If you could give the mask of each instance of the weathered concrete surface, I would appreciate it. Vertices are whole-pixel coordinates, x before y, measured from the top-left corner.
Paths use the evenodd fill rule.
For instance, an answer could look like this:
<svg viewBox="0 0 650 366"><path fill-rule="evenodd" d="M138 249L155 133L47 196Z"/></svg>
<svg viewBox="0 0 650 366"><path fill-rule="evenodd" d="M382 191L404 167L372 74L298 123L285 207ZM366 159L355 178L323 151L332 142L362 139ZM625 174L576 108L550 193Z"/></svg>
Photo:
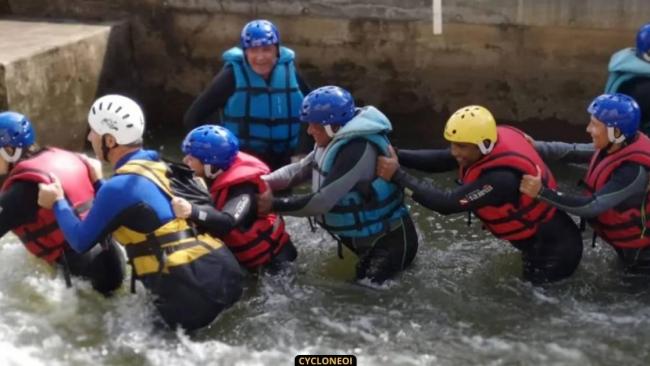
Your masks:
<svg viewBox="0 0 650 366"><path fill-rule="evenodd" d="M114 42L118 33L125 35L125 25L108 24L100 25L58 23L1 19L0 24L0 73L0 108L16 110L28 116L35 125L37 132L37 140L43 144L61 146L74 149L83 147L87 130L86 118L88 109L95 97L98 87L111 77L104 70L120 66L110 62L114 57L106 51L110 43L119 44Z"/></svg>
<svg viewBox="0 0 650 366"><path fill-rule="evenodd" d="M499 120L520 121L527 125L559 126L585 123L585 104L601 91L606 77L606 66L612 51L633 45L636 28L650 19L650 7L645 0L551 0L547 1L519 0L442 0L444 24L442 36L432 35L431 0L400 1L396 0L354 1L350 0L221 0L135 0L9 0L14 14L96 20L129 19L134 56L133 69L138 73L139 85L133 92L143 101L152 125L178 126L183 113L195 95L201 91L220 67L219 54L236 43L242 25L251 18L266 17L279 24L284 44L297 50L299 67L312 85L337 84L350 88L361 102L377 104L395 120L398 131L406 126L411 133L441 134L442 124L451 111L469 103L481 103L492 109ZM558 134L550 137L561 137L567 129L553 128Z"/></svg>

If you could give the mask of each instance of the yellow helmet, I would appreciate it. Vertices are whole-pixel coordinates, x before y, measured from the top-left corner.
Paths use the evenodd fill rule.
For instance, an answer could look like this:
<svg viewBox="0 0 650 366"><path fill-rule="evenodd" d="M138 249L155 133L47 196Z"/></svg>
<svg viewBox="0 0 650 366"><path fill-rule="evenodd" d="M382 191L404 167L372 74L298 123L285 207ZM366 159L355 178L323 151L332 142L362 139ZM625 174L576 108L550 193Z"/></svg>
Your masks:
<svg viewBox="0 0 650 366"><path fill-rule="evenodd" d="M450 142L467 143L476 144L480 150L482 154L486 155L492 150L497 140L497 132L495 120L490 111L481 106L476 105L472 105L461 108L451 115L446 124L444 131L444 138Z"/></svg>

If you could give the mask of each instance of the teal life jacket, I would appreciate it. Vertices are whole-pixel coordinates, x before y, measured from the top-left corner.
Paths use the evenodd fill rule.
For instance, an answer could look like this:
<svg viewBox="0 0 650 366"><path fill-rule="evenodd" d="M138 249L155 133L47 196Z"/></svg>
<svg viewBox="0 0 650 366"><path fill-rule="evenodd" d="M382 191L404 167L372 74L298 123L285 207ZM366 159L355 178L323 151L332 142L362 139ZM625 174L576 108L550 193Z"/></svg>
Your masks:
<svg viewBox="0 0 650 366"><path fill-rule="evenodd" d="M299 114L303 96L298 84L294 62L294 52L288 48L280 47L278 60L272 72L268 82L252 70L241 48L235 47L223 53L224 64L231 66L235 77L235 91L227 102L222 114L222 125L237 136L243 149L266 154L291 154L297 146L300 128Z"/></svg>
<svg viewBox="0 0 650 366"><path fill-rule="evenodd" d="M368 237L383 232L388 232L400 219L409 214L403 202L403 191L395 184L376 176L372 181L361 182L350 192L340 199L330 211L317 219L320 225L333 234L343 237ZM333 141L324 149L317 151L312 181L314 191L318 190L328 175L340 149L354 139L362 138L372 143L378 149L381 154L388 154L389 142L385 134L390 130L390 123L387 131L371 133L363 128L352 131L349 124L364 125L363 117L359 123L351 121L345 126L345 137L339 138L335 136ZM372 107L368 107L373 112L382 113Z"/></svg>
<svg viewBox="0 0 650 366"><path fill-rule="evenodd" d="M605 89L605 93L616 93L622 84L627 81L636 77L645 77L650 78L650 63L638 58L634 49L632 48L626 48L615 53L611 58L608 67L609 75Z"/></svg>

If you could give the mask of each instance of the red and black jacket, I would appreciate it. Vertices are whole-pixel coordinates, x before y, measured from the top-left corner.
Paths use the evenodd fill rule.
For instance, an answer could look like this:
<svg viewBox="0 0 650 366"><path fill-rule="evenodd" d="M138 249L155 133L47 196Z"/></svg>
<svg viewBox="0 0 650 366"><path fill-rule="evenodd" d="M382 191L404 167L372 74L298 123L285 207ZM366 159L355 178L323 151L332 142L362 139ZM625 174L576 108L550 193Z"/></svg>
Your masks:
<svg viewBox="0 0 650 366"><path fill-rule="evenodd" d="M50 174L55 174L60 180L66 197L79 216L83 216L90 207L94 197L94 189L89 177L88 168L78 155L67 151L55 148L46 148L31 158L18 162L9 174L1 189L6 192L15 181L28 181L38 183L51 183ZM39 208L35 219L31 222L18 226L12 230L31 253L51 263L57 260L67 246L65 239L57 224L56 219L52 210Z"/></svg>
<svg viewBox="0 0 650 366"><path fill-rule="evenodd" d="M525 138L523 132L513 127L500 125L497 129L498 138L493 150L466 169L460 171L463 183L472 183L486 170L497 168L505 168L514 169L524 174L537 175L537 165L541 170L542 180L548 188L553 188L557 186L554 177L532 145ZM555 213L555 208L549 205L519 193L517 204L508 203L498 206L487 206L476 209L474 213L479 217L488 230L501 239L513 241L527 239L535 235L540 223L549 221Z"/></svg>
<svg viewBox="0 0 650 366"><path fill-rule="evenodd" d="M285 230L285 225L282 218L274 214L270 214L264 217L259 218L245 231L239 228L233 229L222 239L233 253L241 264L251 270L266 264L278 253L289 240L289 237ZM267 186L261 178L262 175L269 173L269 168L260 160L243 152L239 152L230 168L218 176L209 189L217 209L221 210L226 203L230 187L244 183L252 183L257 185L258 192L262 193L267 190Z"/></svg>
<svg viewBox="0 0 650 366"><path fill-rule="evenodd" d="M602 213L589 221L595 232L612 246L622 248L638 248L650 246L650 231L648 236L644 235L644 225L650 230L650 223L645 223L645 217L649 217L650 211L648 194L646 194L641 202L633 205L619 205ZM586 184L590 194L599 190L608 182L614 170L622 164L628 162L635 162L650 170L650 140L645 134L639 133L635 141L613 153L606 155L602 160L597 159L601 151L595 152L584 180ZM643 206L645 212L643 216L641 210Z"/></svg>

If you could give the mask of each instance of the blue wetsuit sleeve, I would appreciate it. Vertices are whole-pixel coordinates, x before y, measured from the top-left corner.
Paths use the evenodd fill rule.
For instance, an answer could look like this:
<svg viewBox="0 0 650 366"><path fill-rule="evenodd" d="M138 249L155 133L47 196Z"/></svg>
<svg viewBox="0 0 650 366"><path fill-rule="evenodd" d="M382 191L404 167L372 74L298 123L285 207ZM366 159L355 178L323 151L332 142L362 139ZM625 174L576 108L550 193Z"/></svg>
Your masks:
<svg viewBox="0 0 650 366"><path fill-rule="evenodd" d="M92 206L84 220L80 220L66 201L61 199L55 203L53 209L59 225L67 241L73 249L79 252L84 252L108 234L123 225L136 225L140 223L130 223L120 216L128 210L134 207L149 207L156 212L156 220L161 222L173 218L173 213L169 201L152 182L145 178L137 176L127 175L123 176L116 176L106 181L97 194ZM152 229L160 222L152 223ZM144 211L139 217L143 217Z"/></svg>

